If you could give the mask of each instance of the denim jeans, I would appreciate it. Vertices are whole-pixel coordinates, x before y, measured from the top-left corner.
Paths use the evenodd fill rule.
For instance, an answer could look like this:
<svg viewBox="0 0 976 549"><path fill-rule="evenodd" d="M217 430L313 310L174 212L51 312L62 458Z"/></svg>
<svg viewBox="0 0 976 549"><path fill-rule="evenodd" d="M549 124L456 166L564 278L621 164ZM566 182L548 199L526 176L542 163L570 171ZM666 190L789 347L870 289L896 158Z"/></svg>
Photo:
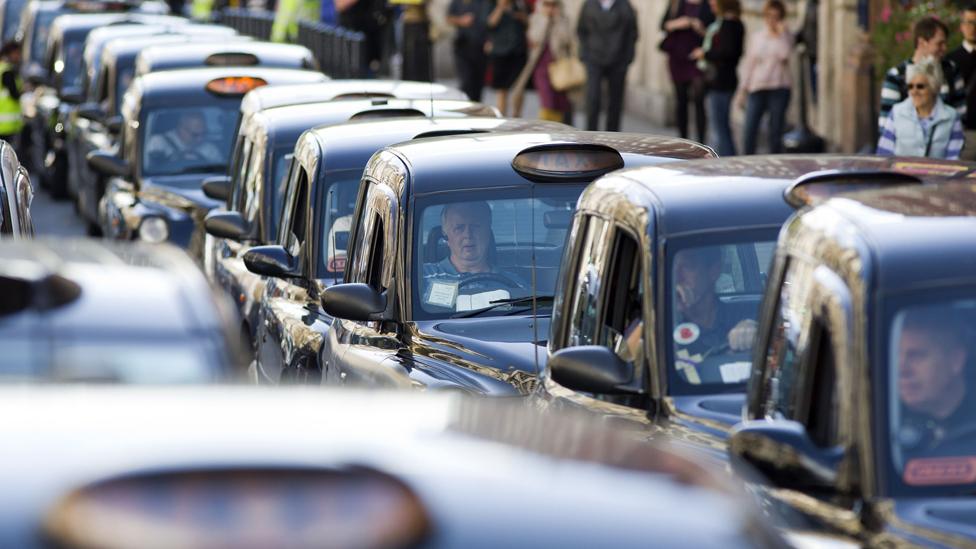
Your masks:
<svg viewBox="0 0 976 549"><path fill-rule="evenodd" d="M744 154L755 154L760 126L763 116L768 113L769 127L768 125L769 153L774 154L781 153L786 111L790 100L790 88L785 88L777 89L761 90L749 93L747 100L744 135Z"/></svg>
<svg viewBox="0 0 976 549"><path fill-rule="evenodd" d="M736 156L736 150L730 125L730 112L734 91L723 91L711 90L707 93L708 119L711 135L716 145L715 149L719 156Z"/></svg>

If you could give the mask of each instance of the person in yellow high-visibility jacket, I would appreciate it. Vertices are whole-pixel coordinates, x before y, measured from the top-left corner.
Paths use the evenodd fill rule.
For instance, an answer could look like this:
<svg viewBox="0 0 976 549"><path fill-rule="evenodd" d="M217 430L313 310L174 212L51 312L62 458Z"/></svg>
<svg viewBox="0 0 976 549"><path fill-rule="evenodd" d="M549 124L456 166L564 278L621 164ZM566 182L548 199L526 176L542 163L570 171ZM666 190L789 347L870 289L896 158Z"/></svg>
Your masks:
<svg viewBox="0 0 976 549"><path fill-rule="evenodd" d="M214 5L214 0L192 0L190 11L190 15L194 20L203 21L210 21Z"/></svg>
<svg viewBox="0 0 976 549"><path fill-rule="evenodd" d="M19 74L19 69L21 58L21 47L18 42L12 41L0 46L0 138L7 141L16 147L19 145L19 136L23 127L23 119L19 100L23 87Z"/></svg>
<svg viewBox="0 0 976 549"><path fill-rule="evenodd" d="M322 0L279 0L277 6L270 37L272 42L295 42L298 32L298 22L302 20L306 21L315 22L319 20Z"/></svg>

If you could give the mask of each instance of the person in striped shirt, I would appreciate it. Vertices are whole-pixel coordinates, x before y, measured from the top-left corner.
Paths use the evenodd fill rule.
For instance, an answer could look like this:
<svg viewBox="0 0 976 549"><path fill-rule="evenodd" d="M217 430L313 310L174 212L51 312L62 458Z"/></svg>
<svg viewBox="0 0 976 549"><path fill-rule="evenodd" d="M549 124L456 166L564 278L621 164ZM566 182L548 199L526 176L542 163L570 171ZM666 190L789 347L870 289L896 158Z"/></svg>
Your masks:
<svg viewBox="0 0 976 549"><path fill-rule="evenodd" d="M909 98L894 105L882 125L876 154L888 156L913 156L952 159L958 159L965 141L960 117L958 112L944 103L937 92L943 83L940 63L934 57L927 57L907 67L906 76Z"/></svg>
<svg viewBox="0 0 976 549"><path fill-rule="evenodd" d="M883 126L893 106L907 98L906 77L908 67L926 57L932 57L940 63L943 79L939 92L944 103L958 111L961 118L965 116L966 108L966 91L963 77L953 62L944 58L947 48L948 27L935 17L925 17L916 22L913 28L915 50L912 58L908 59L889 69L885 76L881 91L879 122L879 129Z"/></svg>

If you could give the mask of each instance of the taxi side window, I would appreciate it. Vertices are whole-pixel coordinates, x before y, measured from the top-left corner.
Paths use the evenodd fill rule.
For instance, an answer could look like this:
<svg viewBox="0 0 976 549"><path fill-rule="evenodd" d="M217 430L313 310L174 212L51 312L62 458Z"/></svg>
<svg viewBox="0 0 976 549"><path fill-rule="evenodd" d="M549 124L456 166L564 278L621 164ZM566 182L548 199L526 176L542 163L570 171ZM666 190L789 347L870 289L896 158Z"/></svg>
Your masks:
<svg viewBox="0 0 976 549"><path fill-rule="evenodd" d="M599 330L600 298L602 282L601 277L601 268L606 249L608 223L602 219L592 216L587 219L580 248L572 291L569 295L570 302L567 346L576 346L596 344Z"/></svg>
<svg viewBox="0 0 976 549"><path fill-rule="evenodd" d="M778 302L765 355L762 384L764 415L769 418L797 419L798 390L802 384L800 374L803 370L803 364L810 359L810 324L809 304L811 290L813 286L813 267L806 262L790 257L787 261L782 284L779 290Z"/></svg>
<svg viewBox="0 0 976 549"><path fill-rule="evenodd" d="M292 256L298 257L304 245L306 236L306 216L308 179L305 170L295 165L294 193L291 197L290 217L285 228L285 239L283 244Z"/></svg>
<svg viewBox="0 0 976 549"><path fill-rule="evenodd" d="M242 142L240 146L239 152L235 159L235 163L233 172L232 189L233 195L232 199L233 203L233 209L242 213L244 209L245 197L244 184L249 166L250 154L252 147L252 141L246 138L242 138Z"/></svg>
<svg viewBox="0 0 976 549"><path fill-rule="evenodd" d="M811 350L810 370L806 376L809 390L804 392L807 397L802 408L804 423L813 442L819 446L825 447L837 442L839 396L836 367L836 351L830 332L823 321L818 319L813 322L811 338Z"/></svg>
<svg viewBox="0 0 976 549"><path fill-rule="evenodd" d="M17 199L19 212L18 221L21 233L27 235L33 235L33 228L30 207L33 197L33 192L27 172L21 168L18 172L16 178Z"/></svg>
<svg viewBox="0 0 976 549"><path fill-rule="evenodd" d="M0 233L5 235L13 233L13 224L11 211L9 202L5 187L4 188L0 182Z"/></svg>
<svg viewBox="0 0 976 549"><path fill-rule="evenodd" d="M383 220L377 212L373 224L373 231L369 249L369 260L366 283L374 289L381 292L385 289L382 283L383 251L385 243L384 238L385 233Z"/></svg>
<svg viewBox="0 0 976 549"><path fill-rule="evenodd" d="M256 222L258 215L258 209L262 199L264 156L264 149L259 145L255 144L250 151L249 157L244 165L245 173L242 177L243 190L242 197L243 201L242 216L248 223L252 224Z"/></svg>
<svg viewBox="0 0 976 549"><path fill-rule="evenodd" d="M639 364L643 361L644 323L642 307L643 289L640 264L641 257L637 240L623 230L617 229L613 248L607 268L608 276L607 292L603 307L604 316L600 343L613 350L623 361L634 364Z"/></svg>

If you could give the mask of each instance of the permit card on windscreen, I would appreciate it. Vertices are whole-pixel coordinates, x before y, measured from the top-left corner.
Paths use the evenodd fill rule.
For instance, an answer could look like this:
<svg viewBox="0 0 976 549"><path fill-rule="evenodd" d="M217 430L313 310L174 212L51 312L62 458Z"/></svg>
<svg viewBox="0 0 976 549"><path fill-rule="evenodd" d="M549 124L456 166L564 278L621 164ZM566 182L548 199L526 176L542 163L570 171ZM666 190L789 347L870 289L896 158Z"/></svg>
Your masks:
<svg viewBox="0 0 976 549"><path fill-rule="evenodd" d="M511 294L505 290L493 290L495 291L484 292L476 294L464 295L457 296L456 311L465 311L485 308L493 305L495 301L509 299Z"/></svg>
<svg viewBox="0 0 976 549"><path fill-rule="evenodd" d="M745 361L739 361L730 363L722 364L719 369L723 383L730 384L737 383L745 381L749 378L751 370L751 362Z"/></svg>
<svg viewBox="0 0 976 549"><path fill-rule="evenodd" d="M456 282L433 281L429 286L425 300L428 304L449 309L454 309L458 296L459 284Z"/></svg>

